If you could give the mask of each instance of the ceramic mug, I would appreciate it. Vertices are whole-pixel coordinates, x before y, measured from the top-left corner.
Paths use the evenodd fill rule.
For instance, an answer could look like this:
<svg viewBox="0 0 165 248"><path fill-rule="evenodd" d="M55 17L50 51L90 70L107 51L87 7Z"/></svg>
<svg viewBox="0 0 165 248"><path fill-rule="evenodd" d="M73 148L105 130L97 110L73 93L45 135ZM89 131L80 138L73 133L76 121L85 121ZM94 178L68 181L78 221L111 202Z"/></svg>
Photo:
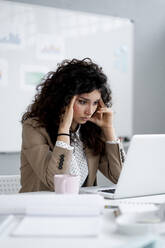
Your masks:
<svg viewBox="0 0 165 248"><path fill-rule="evenodd" d="M79 192L79 180L80 180L79 176L75 175L63 174L56 174L58 175L54 175L54 184L55 192L58 194L78 194Z"/></svg>

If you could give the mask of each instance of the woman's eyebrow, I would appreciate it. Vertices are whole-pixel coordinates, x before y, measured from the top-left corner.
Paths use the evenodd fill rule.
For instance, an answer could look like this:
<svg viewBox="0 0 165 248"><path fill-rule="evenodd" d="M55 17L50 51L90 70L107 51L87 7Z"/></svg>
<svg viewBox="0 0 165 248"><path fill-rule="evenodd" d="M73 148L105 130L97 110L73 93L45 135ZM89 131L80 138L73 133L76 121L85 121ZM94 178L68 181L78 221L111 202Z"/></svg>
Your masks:
<svg viewBox="0 0 165 248"><path fill-rule="evenodd" d="M91 101L87 98L85 98L80 96L79 98L80 98L86 101Z"/></svg>
<svg viewBox="0 0 165 248"><path fill-rule="evenodd" d="M78 97L86 101L90 101L90 99L83 97L79 96L81 97ZM99 102L100 99L96 99L95 102Z"/></svg>

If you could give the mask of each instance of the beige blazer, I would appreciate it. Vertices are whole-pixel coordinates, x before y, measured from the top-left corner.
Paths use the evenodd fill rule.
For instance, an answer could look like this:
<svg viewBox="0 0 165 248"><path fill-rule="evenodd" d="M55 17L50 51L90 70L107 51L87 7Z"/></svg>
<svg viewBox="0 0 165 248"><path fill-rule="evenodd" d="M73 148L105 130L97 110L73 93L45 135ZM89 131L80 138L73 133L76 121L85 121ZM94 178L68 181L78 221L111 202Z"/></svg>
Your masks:
<svg viewBox="0 0 165 248"><path fill-rule="evenodd" d="M45 128L38 127L37 122L32 118L25 121L23 125L22 138L21 161L21 184L22 186L20 192L47 191L54 191L54 184L53 179L55 174L59 174L68 173L72 155L72 151L59 147L53 145L47 132ZM96 174L98 169L108 178L114 183L117 183L120 173L122 165L120 154L120 149L118 144L106 144L106 152L105 156L99 156L101 155L94 156L91 150L87 149L85 151L86 156L88 165L88 176L83 186L91 186L96 185Z"/></svg>

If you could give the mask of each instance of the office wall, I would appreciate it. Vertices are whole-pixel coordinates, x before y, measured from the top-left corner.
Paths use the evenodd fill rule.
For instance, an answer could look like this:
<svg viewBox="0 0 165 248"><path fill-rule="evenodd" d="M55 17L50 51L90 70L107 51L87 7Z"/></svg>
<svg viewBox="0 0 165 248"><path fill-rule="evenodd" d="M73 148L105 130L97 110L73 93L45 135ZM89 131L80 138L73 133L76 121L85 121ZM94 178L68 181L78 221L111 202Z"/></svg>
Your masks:
<svg viewBox="0 0 165 248"><path fill-rule="evenodd" d="M0 8L3 14L0 17L0 114L1 118L0 127L0 152L7 152L20 151L21 147L21 133L22 129L20 121L23 113L34 97L36 85L40 82L40 78L45 75L48 71L55 70L58 63L67 58L76 58L81 59L85 57L89 57L101 66L108 77L108 81L112 90L113 108L115 115L114 121L117 136L132 136L132 96L133 46L133 25L131 21L127 19L115 18L109 16L93 14L47 7L0 1ZM43 22L43 15L45 18Z"/></svg>
<svg viewBox="0 0 165 248"><path fill-rule="evenodd" d="M134 21L135 25L135 51L134 72L134 87L133 110L133 133L165 133L165 107L164 109L165 101L164 95L165 89L165 45L165 1L163 0L112 0L82 0L45 0L17 0L17 2L25 2L55 7L67 9L79 10L94 13L99 13L119 17L128 18Z"/></svg>
<svg viewBox="0 0 165 248"><path fill-rule="evenodd" d="M10 0L13 2L19 2L30 3L67 9L97 13L120 17L132 19L135 25L134 75L133 102L133 133L165 133L165 99L164 95L165 89L165 44L165 1L163 0L114 0L116 1L110 0L82 0L37 0Z"/></svg>
<svg viewBox="0 0 165 248"><path fill-rule="evenodd" d="M34 7L16 4L12 4L8 2L0 1L0 8L4 12L0 17L1 21L0 28L1 32L0 37L0 62L3 60L7 64L5 72L8 78L3 86L3 75L0 84L0 112L2 117L0 127L0 174L18 174L20 166L20 153L15 151L19 151L21 146L21 125L19 121L22 113L30 102L34 94L35 88L35 84L31 83L25 81L24 77L26 70L31 73L36 72L46 72L52 68L55 64L66 57L90 57L100 64L110 79L114 102L114 109L116 112L115 119L116 129L119 136L132 136L132 91L133 31L133 24L128 19L122 20L118 18L116 22L114 18L93 14L87 14L79 12L69 12L58 10L51 11L51 8ZM65 45L65 54L62 53L60 58L57 59L57 54L53 54L52 59L48 56L43 58L43 54L37 53L35 45L35 38L42 34L46 34L41 38L45 38L49 41L50 36L56 34ZM109 182L99 174L99 178L98 182L102 185ZM47 20L43 22L42 15L48 15ZM16 44L11 38L11 35L17 38ZM87 24L91 21L90 28ZM92 24L94 28L94 33L92 30ZM79 23L75 23L75 18ZM41 45L41 41L36 44ZM123 96L123 91L127 97ZM70 18L68 23L67 17Z"/></svg>
<svg viewBox="0 0 165 248"><path fill-rule="evenodd" d="M9 154L3 153L5 154L1 153L0 154L0 175L15 175L20 174L20 153L7 153Z"/></svg>

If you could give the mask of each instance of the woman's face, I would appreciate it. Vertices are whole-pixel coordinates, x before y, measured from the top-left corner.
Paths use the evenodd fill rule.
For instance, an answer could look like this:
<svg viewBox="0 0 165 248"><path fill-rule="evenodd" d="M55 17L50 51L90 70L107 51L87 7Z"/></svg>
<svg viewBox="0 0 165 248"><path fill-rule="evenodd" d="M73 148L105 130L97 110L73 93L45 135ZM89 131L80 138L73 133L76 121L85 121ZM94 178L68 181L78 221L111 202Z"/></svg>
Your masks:
<svg viewBox="0 0 165 248"><path fill-rule="evenodd" d="M99 91L97 90L95 90L90 93L86 93L79 95L78 95L73 107L74 111L73 116L73 120L75 124L83 124L87 122L91 117L96 110L99 102L99 100L101 97L101 95Z"/></svg>

